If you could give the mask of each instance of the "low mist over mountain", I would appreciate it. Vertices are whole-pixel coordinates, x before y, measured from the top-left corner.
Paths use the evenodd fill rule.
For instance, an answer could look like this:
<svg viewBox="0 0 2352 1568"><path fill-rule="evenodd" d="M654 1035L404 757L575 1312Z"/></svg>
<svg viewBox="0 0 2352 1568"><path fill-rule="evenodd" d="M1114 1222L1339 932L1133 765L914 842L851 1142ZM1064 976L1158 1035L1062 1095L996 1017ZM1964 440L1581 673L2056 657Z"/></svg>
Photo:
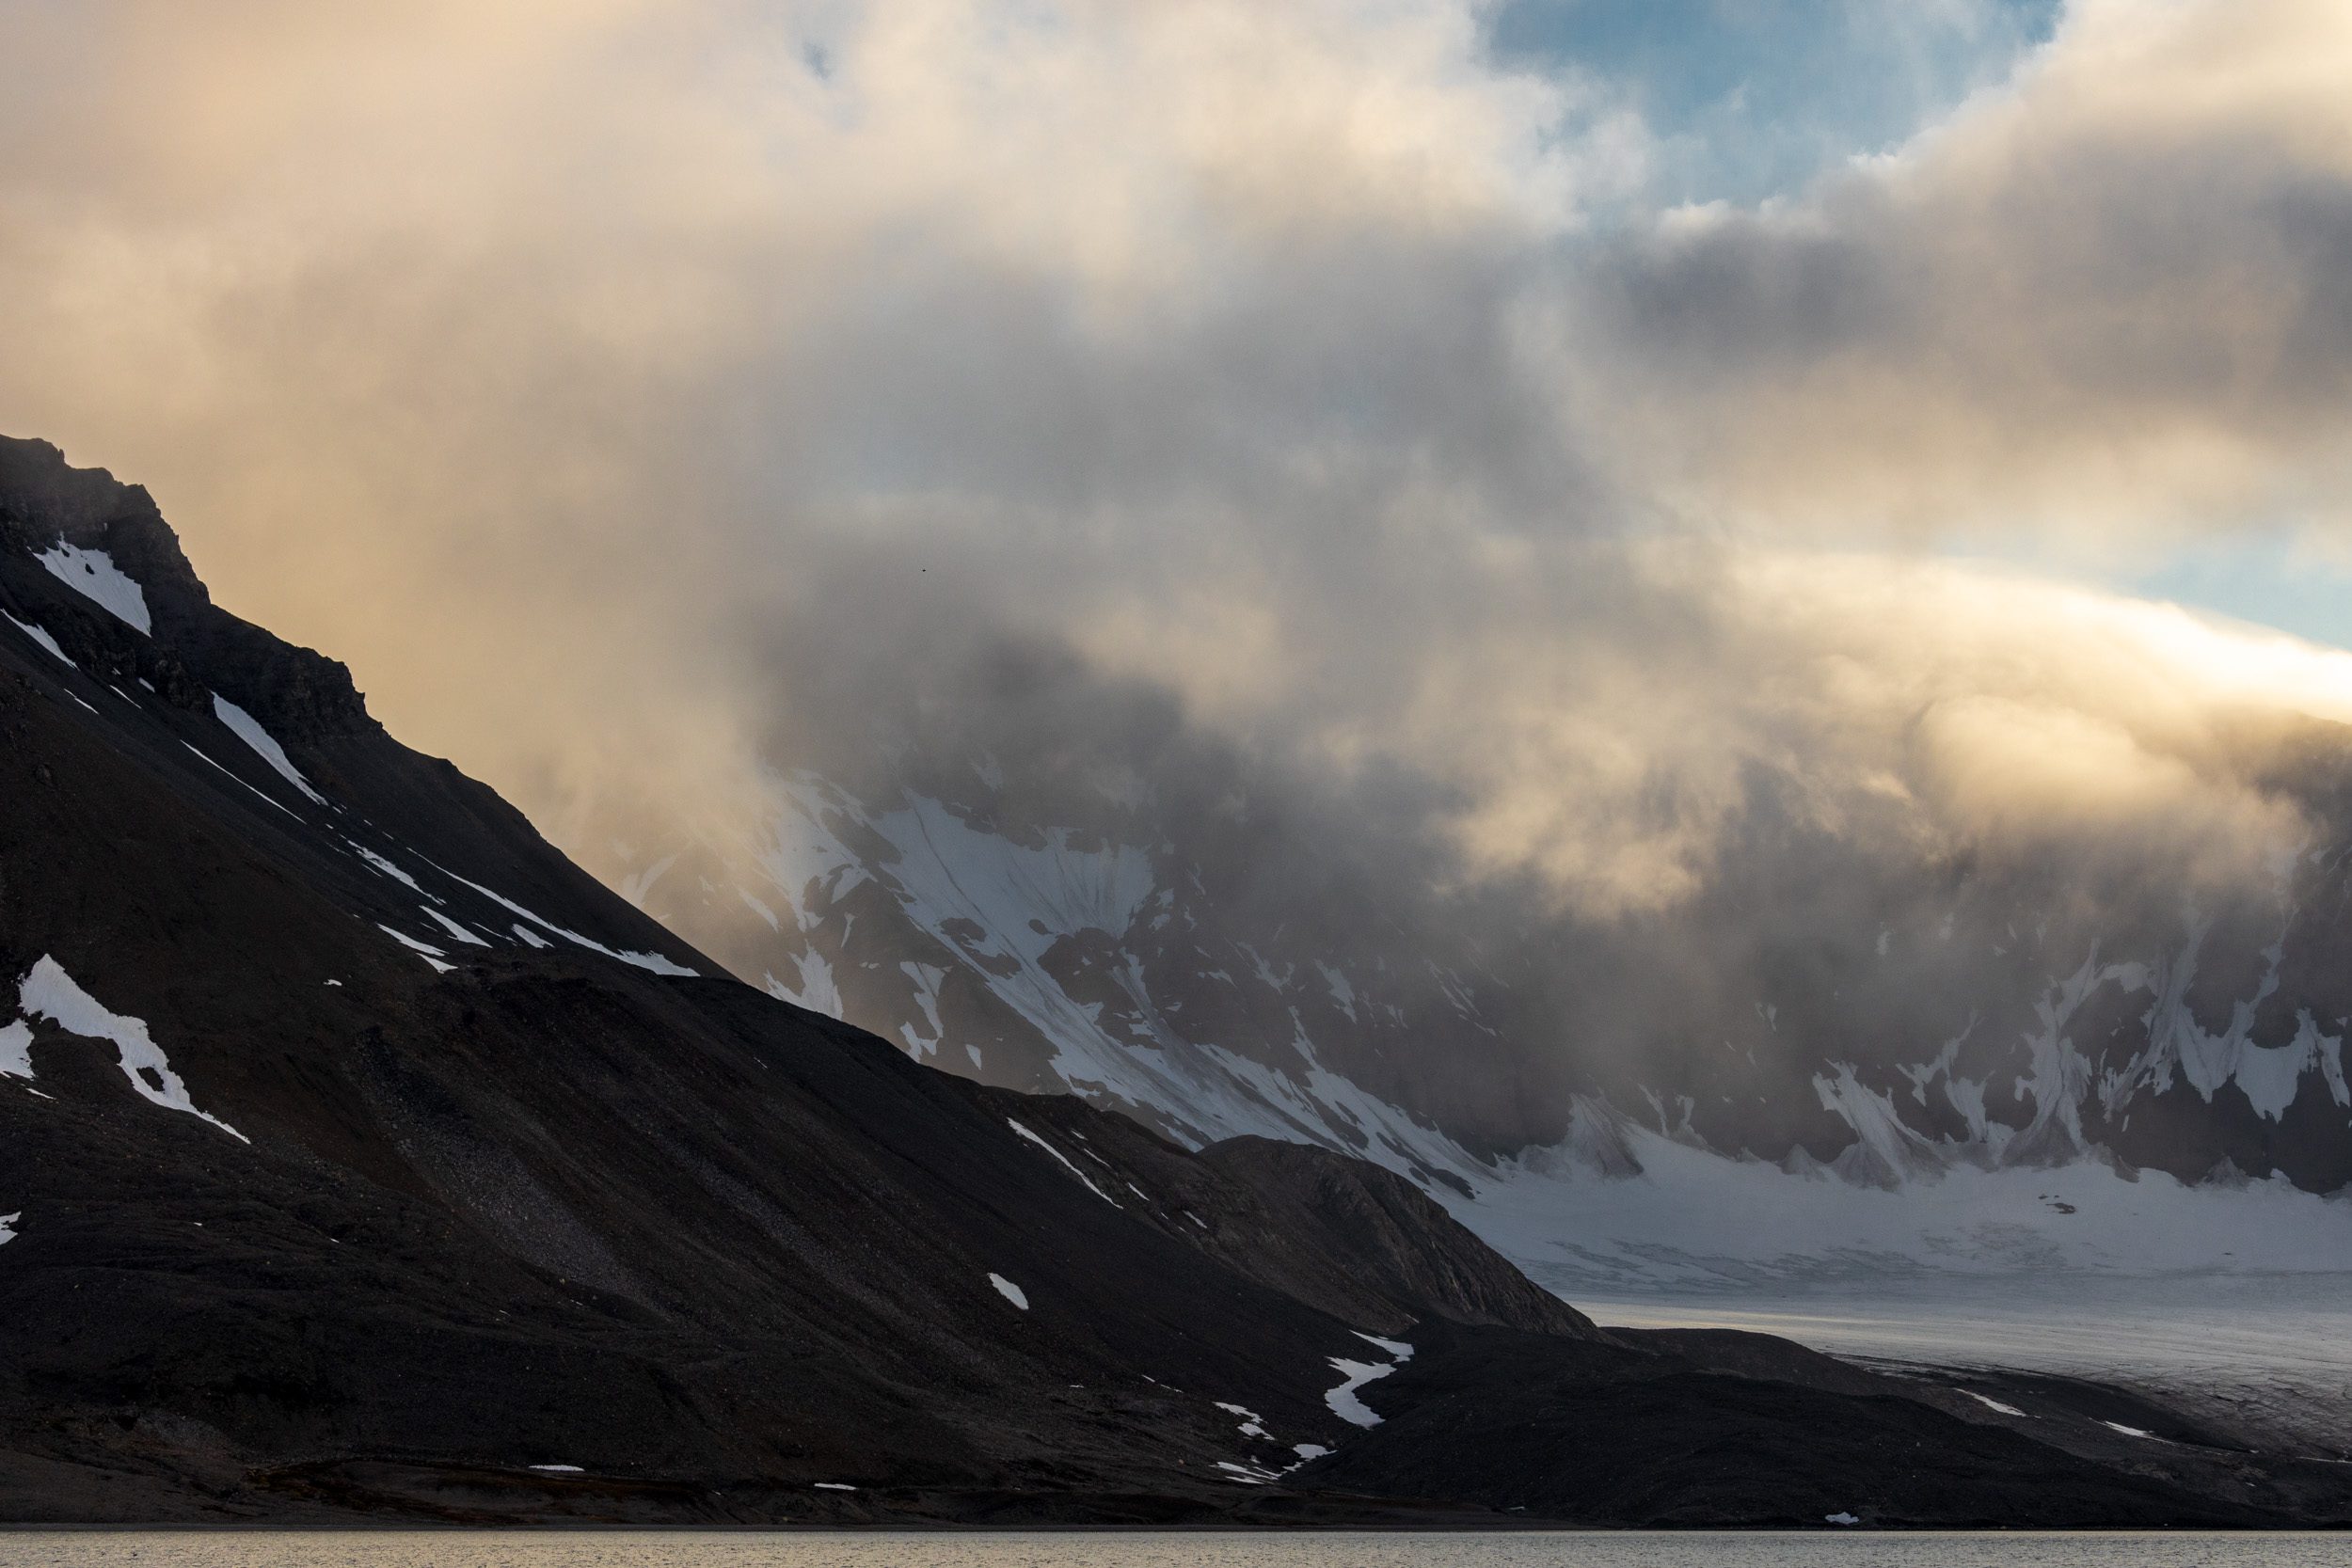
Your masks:
<svg viewBox="0 0 2352 1568"><path fill-rule="evenodd" d="M1198 1143L1247 1130L1367 1152L1404 1170L1447 1168L1430 1151L1445 1144L1482 1157L1554 1147L1601 1171L1627 1166L1608 1130L1629 1123L1719 1152L1883 1186L1960 1165L2050 1167L2094 1157L2193 1181L2278 1177L2309 1192L2336 1192L2352 1173L2352 1105L2340 1057L2352 990L2344 966L2352 729L2249 707L2217 757L2281 828L2260 860L2217 872L2211 842L2149 843L2125 864L2082 834L2049 836L2036 854L1955 837L1868 851L1757 787L1706 886L1660 909L1595 914L1524 881L1469 881L1401 778L1326 791L1215 743L1152 689L1092 682L1073 660L1003 645L982 652L956 681L882 709L864 759L835 750L771 775L767 797L734 821L666 822L652 810L581 832L582 855L609 882L771 991L857 1022L946 1069L1023 1089L1073 1088Z"/></svg>

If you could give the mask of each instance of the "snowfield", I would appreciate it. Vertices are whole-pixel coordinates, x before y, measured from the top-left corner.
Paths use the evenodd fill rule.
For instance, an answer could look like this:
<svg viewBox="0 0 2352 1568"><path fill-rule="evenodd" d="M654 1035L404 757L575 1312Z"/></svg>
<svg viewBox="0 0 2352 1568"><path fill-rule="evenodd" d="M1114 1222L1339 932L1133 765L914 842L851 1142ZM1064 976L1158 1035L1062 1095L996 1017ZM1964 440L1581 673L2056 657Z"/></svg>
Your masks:
<svg viewBox="0 0 2352 1568"><path fill-rule="evenodd" d="M1726 1327L1780 1335L1826 1352L1867 1363L2010 1370L2076 1376L2137 1387L2243 1434L2253 1447L2280 1446L2333 1459L2352 1459L2352 1275L2127 1276L2055 1272L2010 1276L1941 1276L1873 1286L1856 1282L1715 1295L1580 1300L1579 1305L1604 1325L1660 1328ZM1998 1411L2001 1402L1974 1396Z"/></svg>
<svg viewBox="0 0 2352 1568"><path fill-rule="evenodd" d="M1796 1175L1762 1162L1732 1159L1633 1127L1619 1132L1642 1174L1607 1178L1554 1150L1539 1150L1482 1173L1475 1198L1435 1193L1459 1219L1545 1286L1572 1300L1690 1294L1738 1296L1786 1289L1955 1275L1991 1276L2352 1274L2352 1199L2303 1193L2281 1180L2186 1185L2161 1172L2131 1172L2091 1161L2053 1167L1958 1165L1885 1187L1860 1185L1822 1172Z"/></svg>
<svg viewBox="0 0 2352 1568"><path fill-rule="evenodd" d="M1886 1190L1715 1155L1650 1133L1629 1139L1644 1174L1616 1177L1513 1165L1471 1200L1438 1192L1449 1210L1541 1283L1609 1326L1724 1327L1776 1334L1833 1354L1877 1362L2080 1375L2138 1386L2244 1431L2332 1456L2352 1456L2352 1201L2301 1193L2281 1180L2187 1186L2165 1175L2086 1163L2046 1169L1952 1169Z"/></svg>
<svg viewBox="0 0 2352 1568"><path fill-rule="evenodd" d="M1878 1362L2046 1372L2120 1382L2183 1402L2215 1419L2333 1456L2352 1457L2352 1199L2302 1193L2281 1180L2187 1186L2159 1172L2124 1172L2104 1163L1989 1170L1963 1165L1883 1188L1725 1157L1635 1129L1625 1139L1643 1174L1605 1178L1550 1150L1507 1164L1470 1199L1435 1192L1452 1212L1539 1282L1609 1326L1727 1327L1776 1334L1832 1354Z"/></svg>

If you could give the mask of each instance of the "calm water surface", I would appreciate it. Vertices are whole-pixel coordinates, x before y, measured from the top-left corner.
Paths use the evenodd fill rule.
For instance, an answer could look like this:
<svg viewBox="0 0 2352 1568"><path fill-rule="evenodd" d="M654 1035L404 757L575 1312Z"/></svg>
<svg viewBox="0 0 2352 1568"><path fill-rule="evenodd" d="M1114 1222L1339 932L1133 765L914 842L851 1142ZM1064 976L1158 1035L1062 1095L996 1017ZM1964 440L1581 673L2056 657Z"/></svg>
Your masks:
<svg viewBox="0 0 2352 1568"><path fill-rule="evenodd" d="M1824 1534L1231 1535L1187 1534L926 1536L693 1534L297 1533L270 1534L31 1532L0 1534L0 1568L2067 1568L2086 1564L2169 1568L2323 1568L2352 1562L2352 1537L2314 1535L2038 1534L1830 1535Z"/></svg>

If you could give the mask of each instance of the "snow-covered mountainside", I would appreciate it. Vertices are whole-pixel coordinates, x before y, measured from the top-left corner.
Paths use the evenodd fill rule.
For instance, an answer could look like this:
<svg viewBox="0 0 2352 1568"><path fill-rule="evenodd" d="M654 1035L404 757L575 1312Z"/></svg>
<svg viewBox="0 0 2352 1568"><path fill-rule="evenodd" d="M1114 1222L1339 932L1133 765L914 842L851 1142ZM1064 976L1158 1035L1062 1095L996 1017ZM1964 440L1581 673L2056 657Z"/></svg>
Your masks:
<svg viewBox="0 0 2352 1568"><path fill-rule="evenodd" d="M1883 911L1861 942L1802 928L1724 935L1721 968L1699 991L1646 971L1637 933L1547 929L1516 951L1354 910L1311 926L1256 894L1221 847L1186 844L1132 779L1049 797L1058 820L988 755L965 764L901 764L920 784L852 791L808 771L773 777L765 820L660 840L582 845L610 883L749 980L891 1038L918 1059L996 1085L1080 1093L1196 1147L1247 1132L1360 1154L1412 1178L1543 1281L1567 1292L1686 1289L1891 1269L1987 1272L2053 1261L2097 1272L2352 1268L2352 1207L2329 1198L2352 1175L2352 1102L2342 1054L2352 993L2352 856L2314 846L2235 903L2201 909L2175 889L2092 894L2038 883L2030 871L1960 870L1934 885L1874 890ZM2340 817L2348 744L2329 732L2280 747L2279 777L2322 819ZM1579 975L1615 972L1604 996L1548 974L1545 942Z"/></svg>
<svg viewBox="0 0 2352 1568"><path fill-rule="evenodd" d="M1323 1059L1327 1049L1375 1056L1500 1031L1481 1011L1487 978L1434 958L1334 957L1279 931L1234 930L1176 845L1059 826L1022 829L991 814L984 766L969 797L952 801L914 793L869 804L809 773L775 780L773 816L741 838L682 844L611 879L638 907L709 941L723 962L776 995L874 1030L921 1060L983 1081L1029 1091L1073 1091L1122 1110L1194 1148L1245 1133L1316 1144L1369 1157L1439 1191L1465 1192L1481 1165L1454 1136L1368 1090Z"/></svg>

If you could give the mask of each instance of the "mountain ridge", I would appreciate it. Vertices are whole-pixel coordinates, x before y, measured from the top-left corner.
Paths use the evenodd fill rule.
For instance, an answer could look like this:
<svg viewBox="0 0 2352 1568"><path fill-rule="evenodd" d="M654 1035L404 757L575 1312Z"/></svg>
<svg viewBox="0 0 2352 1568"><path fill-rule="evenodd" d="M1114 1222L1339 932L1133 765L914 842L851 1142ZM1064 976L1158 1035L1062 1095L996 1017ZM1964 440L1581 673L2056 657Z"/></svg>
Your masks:
<svg viewBox="0 0 2352 1568"><path fill-rule="evenodd" d="M62 454L25 443L0 453L0 1516L18 1522L1177 1523L1657 1522L1729 1497L1748 1521L1802 1517L1823 1487L1868 1521L2268 1523L2352 1517L2352 1495L2292 1458L2259 1465L2207 1444L2130 1455L2077 1420L2050 1439L1940 1387L1886 1381L1836 1389L1793 1348L1760 1340L1727 1384L1723 1346L1607 1330L1542 1292L1408 1182L1328 1151L1232 1142L1199 1155L1074 1098L1027 1099L939 1072L858 1029L755 990L564 859L493 792L385 735L339 665L237 621L175 578L145 492L53 473ZM1474 1443L1542 1448L1601 1411L1642 1409L1662 1441L1638 1461L1642 1483L1581 1496L1561 1477L1524 1517L1424 1461L1399 1465L1412 1413L1450 1401L1514 1412ZM1794 1490L1729 1489L1706 1438L1758 1399L1826 1424ZM1887 1474L1886 1434L1972 1459L1898 1488ZM1580 1389L1574 1410L1523 1409L1502 1392L1529 1376Z"/></svg>
<svg viewBox="0 0 2352 1568"><path fill-rule="evenodd" d="M1972 872L1945 895L1940 932L1880 930L1872 951L1810 954L1735 1013L1651 1025L1650 1045L1601 1051L1543 1008L1542 982L1463 958L1403 973L1391 955L1320 945L1226 911L1147 805L1089 809L1060 796L1063 819L1020 815L977 764L955 789L909 782L863 797L813 773L771 779L772 821L644 842L581 834L593 868L748 980L866 1026L946 1069L1018 1088L1081 1092L1198 1146L1245 1131L1366 1154L1423 1184L1466 1195L1513 1159L1629 1173L1634 1129L1742 1159L1885 1187L1962 1166L2058 1168L2084 1161L2160 1171L2187 1183L2276 1176L2308 1192L2337 1193L2352 1181L2352 1099L2341 1058L2352 1000L2342 967L2347 857L2323 840L2236 907L2202 908L2158 894L2139 930L2087 934L2026 902L2031 884ZM2280 784L2352 844L2351 749L2336 727L2313 725L2278 742ZM1940 979L1922 996L1886 998L1890 944L1931 948ZM1490 1069L1523 1091L1516 1125L1468 1108L1458 1086ZM1100 908L1070 903L1059 882L1091 880ZM1874 1032L1868 1010L1883 999L1891 1022Z"/></svg>

